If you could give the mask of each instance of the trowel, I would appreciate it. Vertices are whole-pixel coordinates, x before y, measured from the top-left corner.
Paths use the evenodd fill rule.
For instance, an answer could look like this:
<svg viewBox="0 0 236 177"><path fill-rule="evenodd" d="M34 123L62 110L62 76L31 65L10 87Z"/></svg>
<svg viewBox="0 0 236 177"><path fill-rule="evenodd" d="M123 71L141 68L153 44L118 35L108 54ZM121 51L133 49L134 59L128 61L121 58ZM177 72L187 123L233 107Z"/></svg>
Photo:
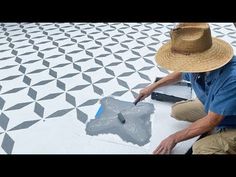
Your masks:
<svg viewBox="0 0 236 177"><path fill-rule="evenodd" d="M133 102L135 106L136 106L139 101L140 103L140 101L142 97L137 98L134 102Z"/></svg>

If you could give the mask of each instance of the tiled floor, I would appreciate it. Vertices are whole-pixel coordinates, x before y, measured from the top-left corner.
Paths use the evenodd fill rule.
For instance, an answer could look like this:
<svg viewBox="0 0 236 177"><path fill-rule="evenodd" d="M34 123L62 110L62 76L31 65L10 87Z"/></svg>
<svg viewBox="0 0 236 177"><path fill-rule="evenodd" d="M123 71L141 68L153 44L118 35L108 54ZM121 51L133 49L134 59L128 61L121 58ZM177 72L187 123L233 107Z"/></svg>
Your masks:
<svg viewBox="0 0 236 177"><path fill-rule="evenodd" d="M163 76L167 74L158 68L154 60L155 51L169 39L169 31L174 25L170 23L0 23L0 145L1 143L0 154L37 153L54 153L58 154L73 153L120 153L124 154L131 153L151 153L161 140L170 134L185 127L190 123L176 121L169 116L171 104L154 101L149 98L144 101L153 103L156 109L151 117L152 125L152 135L150 143L140 146L125 142L118 136L109 134L94 136L88 136L85 132L86 123L94 118L99 106L99 100L106 96L113 96L118 99L126 101L133 101L139 90L154 81L156 76ZM236 49L236 32L233 23L219 23L217 24L210 24L212 28L212 35L227 40ZM172 153L185 153L196 138L184 142L177 145Z"/></svg>

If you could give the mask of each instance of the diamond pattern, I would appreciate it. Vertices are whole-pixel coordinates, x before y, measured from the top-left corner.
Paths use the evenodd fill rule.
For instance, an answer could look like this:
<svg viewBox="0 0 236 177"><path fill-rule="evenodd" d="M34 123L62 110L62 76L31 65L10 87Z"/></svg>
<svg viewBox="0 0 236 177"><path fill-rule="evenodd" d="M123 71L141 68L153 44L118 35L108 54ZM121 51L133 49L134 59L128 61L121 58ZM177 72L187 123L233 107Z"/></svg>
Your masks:
<svg viewBox="0 0 236 177"><path fill-rule="evenodd" d="M85 125L89 119L93 119L97 110L98 101L104 97L111 95L120 99L132 102L134 98L138 94L139 90L150 84L159 75L163 76L170 72L156 65L154 57L157 50L161 45L169 40L169 35L168 31L173 27L173 23L78 23L0 23L0 64L0 127L6 132L1 132L2 139L1 148L10 155L13 151L17 153L17 149L14 149L14 145L19 139L15 140L12 135L16 132L23 132L27 130L33 130L36 125L44 126L40 120L47 120L54 121L58 118L64 119L68 117L79 122L84 126L80 129L85 129ZM233 24L217 23L210 25L212 29L212 35L226 40L232 45L235 51L236 43L236 32ZM11 135L7 132L11 131Z"/></svg>
<svg viewBox="0 0 236 177"><path fill-rule="evenodd" d="M9 130L10 131L24 129L31 127L31 126L39 121L40 120L33 120L31 121L27 121L23 122L20 124L16 126Z"/></svg>
<svg viewBox="0 0 236 177"><path fill-rule="evenodd" d="M2 144L1 146L4 151L9 154L11 154L13 149L14 143L15 143L13 139L6 133L3 139Z"/></svg>
<svg viewBox="0 0 236 177"><path fill-rule="evenodd" d="M0 116L0 127L5 130L7 129L7 124L8 126L9 119L6 115L2 113Z"/></svg>

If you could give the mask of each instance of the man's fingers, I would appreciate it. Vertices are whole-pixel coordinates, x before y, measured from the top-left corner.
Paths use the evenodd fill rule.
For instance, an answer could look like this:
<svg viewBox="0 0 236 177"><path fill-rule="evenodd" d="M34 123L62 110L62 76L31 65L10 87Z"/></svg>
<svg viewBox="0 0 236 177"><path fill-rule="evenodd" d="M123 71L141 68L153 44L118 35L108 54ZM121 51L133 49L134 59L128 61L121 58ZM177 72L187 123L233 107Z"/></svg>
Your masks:
<svg viewBox="0 0 236 177"><path fill-rule="evenodd" d="M172 138L170 137L162 141L159 145L153 152L155 154L171 154L171 152L173 148L175 145Z"/></svg>
<svg viewBox="0 0 236 177"><path fill-rule="evenodd" d="M166 149L165 148L158 154L166 154Z"/></svg>
<svg viewBox="0 0 236 177"><path fill-rule="evenodd" d="M170 154L171 153L171 149L167 149L166 154Z"/></svg>
<svg viewBox="0 0 236 177"><path fill-rule="evenodd" d="M162 149L163 147L159 145L153 152L154 154L158 154Z"/></svg>
<svg viewBox="0 0 236 177"><path fill-rule="evenodd" d="M171 151L172 150L168 148L161 144L153 151L153 154L170 154Z"/></svg>
<svg viewBox="0 0 236 177"><path fill-rule="evenodd" d="M160 147L158 151L157 150L155 154L166 154L167 153L167 149L166 148L162 146L163 147Z"/></svg>
<svg viewBox="0 0 236 177"><path fill-rule="evenodd" d="M158 150L158 148L156 148L153 152L153 154L156 154Z"/></svg>
<svg viewBox="0 0 236 177"><path fill-rule="evenodd" d="M153 154L157 154L156 153L159 149L159 145L153 152Z"/></svg>
<svg viewBox="0 0 236 177"><path fill-rule="evenodd" d="M157 150L155 154L163 154L164 148L162 146L161 148L159 148L158 152Z"/></svg>

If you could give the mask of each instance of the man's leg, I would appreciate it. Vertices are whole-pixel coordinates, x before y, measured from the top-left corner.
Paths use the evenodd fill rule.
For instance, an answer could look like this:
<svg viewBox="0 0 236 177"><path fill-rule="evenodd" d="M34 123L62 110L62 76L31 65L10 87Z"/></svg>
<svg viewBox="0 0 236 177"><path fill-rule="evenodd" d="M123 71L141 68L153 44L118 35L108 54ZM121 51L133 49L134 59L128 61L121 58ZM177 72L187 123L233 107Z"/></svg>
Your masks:
<svg viewBox="0 0 236 177"><path fill-rule="evenodd" d="M176 103L172 106L171 117L172 117L178 120L193 122L207 115L207 113L205 113L203 104L197 99L193 100L181 101Z"/></svg>
<svg viewBox="0 0 236 177"><path fill-rule="evenodd" d="M194 143L193 148L193 154L236 154L236 129L230 129L232 130L228 130L217 133L206 137L201 139Z"/></svg>

